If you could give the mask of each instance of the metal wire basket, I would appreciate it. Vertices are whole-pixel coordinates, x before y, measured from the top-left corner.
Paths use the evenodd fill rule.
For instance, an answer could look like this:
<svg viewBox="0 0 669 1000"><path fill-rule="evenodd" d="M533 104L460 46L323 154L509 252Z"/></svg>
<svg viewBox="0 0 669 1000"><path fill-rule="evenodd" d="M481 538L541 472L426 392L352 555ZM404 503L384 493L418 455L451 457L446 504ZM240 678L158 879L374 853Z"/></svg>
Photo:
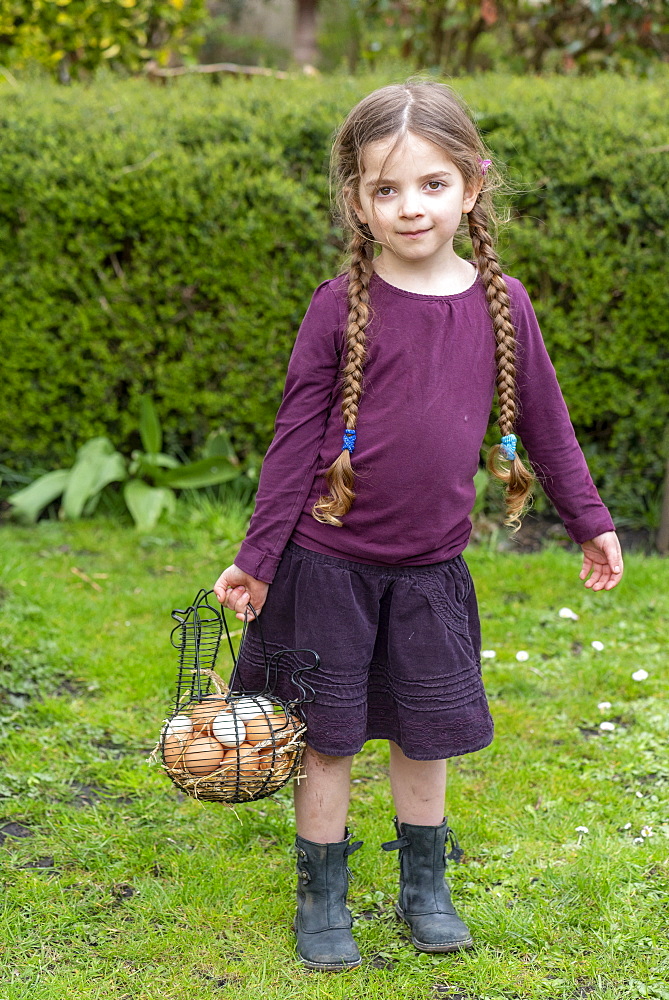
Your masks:
<svg viewBox="0 0 669 1000"><path fill-rule="evenodd" d="M257 622L265 666L265 683L261 691L249 691L238 684L238 661L224 612L211 591L200 590L190 608L172 611L172 618L178 623L171 633L171 643L179 652L177 688L174 709L164 724L156 751L160 753L164 769L174 783L186 793L200 800L236 803L255 800L271 795L298 775L305 744L306 727L302 707L314 699L314 690L302 675L318 667L319 655L313 650L281 650L268 657L259 618ZM289 702L278 698L272 692L281 658L289 654L299 654L299 664L290 677L298 696ZM216 673L215 666L224 629L233 663L233 669L229 685ZM247 624L245 620L240 645L240 652L244 642Z"/></svg>

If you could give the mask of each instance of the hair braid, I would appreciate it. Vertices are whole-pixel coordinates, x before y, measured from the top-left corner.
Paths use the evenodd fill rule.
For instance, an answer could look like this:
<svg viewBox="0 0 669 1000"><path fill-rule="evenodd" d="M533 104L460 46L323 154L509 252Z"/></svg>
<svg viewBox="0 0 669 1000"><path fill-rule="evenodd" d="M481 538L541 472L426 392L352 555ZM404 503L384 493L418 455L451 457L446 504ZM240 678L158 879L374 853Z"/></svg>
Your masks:
<svg viewBox="0 0 669 1000"><path fill-rule="evenodd" d="M478 200L468 216L470 234L479 272L483 281L496 341L495 357L497 368L496 381L500 413L499 425L503 435L513 433L516 416L515 377L515 352L516 336L510 314L510 302L507 288L488 228L487 212ZM505 484L505 497L507 513L506 522L517 530L534 480L533 475L517 454L507 467L500 464L500 445L495 445L489 451L487 465L490 472Z"/></svg>
<svg viewBox="0 0 669 1000"><path fill-rule="evenodd" d="M373 271L374 246L371 235L356 227L352 232L349 248L350 254L348 289L349 314L346 335L347 358L342 373L343 388L341 409L346 430L356 430L359 403L362 392L363 370L366 353L366 339L365 332L370 316L369 284ZM312 515L318 521L336 526L343 526L340 518L348 512L355 498L354 485L354 475L349 450L342 450L325 475L330 492L328 497L321 497L312 509Z"/></svg>

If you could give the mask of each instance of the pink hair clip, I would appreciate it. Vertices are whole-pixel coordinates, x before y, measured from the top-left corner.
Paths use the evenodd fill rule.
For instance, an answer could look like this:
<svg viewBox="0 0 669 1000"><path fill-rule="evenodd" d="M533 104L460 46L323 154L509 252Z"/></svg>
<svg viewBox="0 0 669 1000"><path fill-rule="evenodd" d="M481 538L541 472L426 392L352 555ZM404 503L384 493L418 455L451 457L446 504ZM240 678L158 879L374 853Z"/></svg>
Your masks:
<svg viewBox="0 0 669 1000"><path fill-rule="evenodd" d="M479 157L479 162L482 175L485 176L492 163L491 159L480 159Z"/></svg>

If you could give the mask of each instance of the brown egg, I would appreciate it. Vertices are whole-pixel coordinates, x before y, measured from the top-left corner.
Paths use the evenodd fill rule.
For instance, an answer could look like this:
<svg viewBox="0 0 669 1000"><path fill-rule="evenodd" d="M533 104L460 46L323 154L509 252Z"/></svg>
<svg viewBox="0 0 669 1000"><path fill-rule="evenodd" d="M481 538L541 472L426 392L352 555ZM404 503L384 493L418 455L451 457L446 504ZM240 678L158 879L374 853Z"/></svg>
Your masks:
<svg viewBox="0 0 669 1000"><path fill-rule="evenodd" d="M184 760L188 773L197 776L207 775L217 770L223 759L225 751L223 746L214 738L206 736L200 736L191 741L184 755Z"/></svg>
<svg viewBox="0 0 669 1000"><path fill-rule="evenodd" d="M190 714L194 732L197 735L202 735L211 736L211 722L217 714L228 709L228 705L223 696L219 695L208 695L194 707Z"/></svg>
<svg viewBox="0 0 669 1000"><path fill-rule="evenodd" d="M185 771L184 756L190 741L181 739L176 735L171 735L165 737L163 748L163 760L167 768L172 771Z"/></svg>
<svg viewBox="0 0 669 1000"><path fill-rule="evenodd" d="M271 739L274 733L274 742L279 745L287 741L292 734L292 726L288 725L285 713L281 711L266 715L260 714L255 716L246 723L246 741L254 745Z"/></svg>
<svg viewBox="0 0 669 1000"><path fill-rule="evenodd" d="M236 778L238 774L242 777L248 777L260 771L267 770L271 765L271 751L268 757L266 752L257 750L255 746L244 742L238 747L232 748L226 752L223 764L225 770L223 774L227 777Z"/></svg>

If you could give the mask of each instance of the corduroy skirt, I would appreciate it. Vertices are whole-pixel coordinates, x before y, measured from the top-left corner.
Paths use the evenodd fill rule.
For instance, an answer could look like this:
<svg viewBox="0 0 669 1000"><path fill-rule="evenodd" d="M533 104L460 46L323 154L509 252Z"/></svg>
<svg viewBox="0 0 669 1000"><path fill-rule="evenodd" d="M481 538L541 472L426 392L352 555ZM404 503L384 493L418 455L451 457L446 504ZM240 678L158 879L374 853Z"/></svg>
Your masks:
<svg viewBox="0 0 669 1000"><path fill-rule="evenodd" d="M241 683L246 690L260 690L265 680L264 659L259 624L269 657L278 650L313 649L320 655L319 668L302 675L314 689L313 701L305 705L308 745L324 755L347 756L358 753L367 739L392 739L409 758L420 760L442 759L477 751L492 742L493 726L482 681L480 661L480 623L472 579L462 555L438 564L415 567L372 566L325 555L288 543L258 622L250 622L239 656L236 688ZM288 700L300 697L291 675L310 660L302 653L282 655L273 688L278 697Z"/></svg>

